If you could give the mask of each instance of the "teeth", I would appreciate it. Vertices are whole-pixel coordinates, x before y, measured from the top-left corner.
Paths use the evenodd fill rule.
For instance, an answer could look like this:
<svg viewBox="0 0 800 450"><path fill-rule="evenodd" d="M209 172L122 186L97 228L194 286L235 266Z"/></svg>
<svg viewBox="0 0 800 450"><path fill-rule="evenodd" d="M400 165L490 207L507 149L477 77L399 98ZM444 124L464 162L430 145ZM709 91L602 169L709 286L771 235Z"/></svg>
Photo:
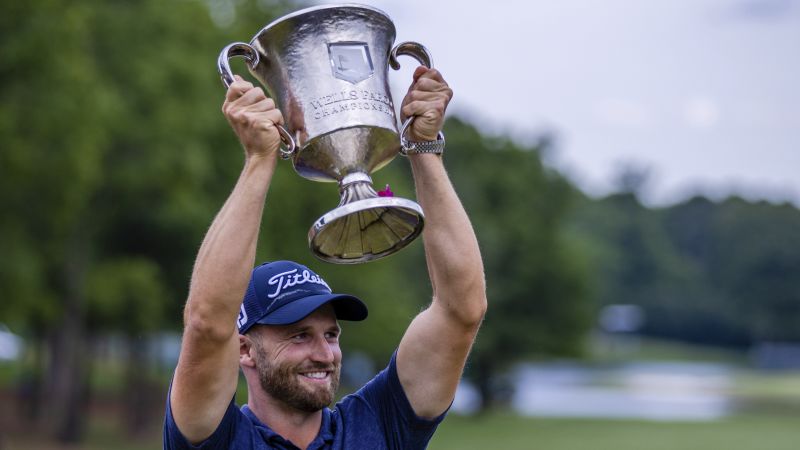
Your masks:
<svg viewBox="0 0 800 450"><path fill-rule="evenodd" d="M312 372L304 374L304 376L315 379L323 379L327 376L327 372Z"/></svg>

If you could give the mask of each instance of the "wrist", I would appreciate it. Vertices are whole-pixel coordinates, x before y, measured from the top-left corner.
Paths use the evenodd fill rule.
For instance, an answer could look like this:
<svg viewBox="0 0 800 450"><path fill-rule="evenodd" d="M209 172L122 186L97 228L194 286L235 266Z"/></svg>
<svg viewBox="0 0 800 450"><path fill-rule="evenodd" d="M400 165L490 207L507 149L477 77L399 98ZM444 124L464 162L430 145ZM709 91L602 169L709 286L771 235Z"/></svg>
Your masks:
<svg viewBox="0 0 800 450"><path fill-rule="evenodd" d="M249 173L267 174L271 175L274 171L277 164L277 157L274 153L269 154L257 154L247 155L242 172Z"/></svg>
<svg viewBox="0 0 800 450"><path fill-rule="evenodd" d="M420 154L432 154L440 157L443 153L445 148L445 140L443 132L439 132L434 140L421 141L407 140L401 136L401 144L400 153L406 156Z"/></svg>
<svg viewBox="0 0 800 450"><path fill-rule="evenodd" d="M409 162L416 182L421 182L428 179L441 177L443 172L445 171L444 161L441 155L429 153L420 153L408 155Z"/></svg>
<svg viewBox="0 0 800 450"><path fill-rule="evenodd" d="M412 130L408 130L408 139L411 141L416 141L420 142L425 141L436 141L438 134L438 132L432 134L428 133L418 134Z"/></svg>
<svg viewBox="0 0 800 450"><path fill-rule="evenodd" d="M277 161L277 151L272 152L261 152L255 153L245 152L245 165L255 166L270 165L274 165Z"/></svg>

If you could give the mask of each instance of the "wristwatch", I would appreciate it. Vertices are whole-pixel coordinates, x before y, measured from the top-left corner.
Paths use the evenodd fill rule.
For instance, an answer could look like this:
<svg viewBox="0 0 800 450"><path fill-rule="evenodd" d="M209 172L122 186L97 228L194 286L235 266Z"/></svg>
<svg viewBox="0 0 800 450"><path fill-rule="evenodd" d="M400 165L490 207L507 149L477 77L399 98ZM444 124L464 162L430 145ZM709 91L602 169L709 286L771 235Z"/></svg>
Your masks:
<svg viewBox="0 0 800 450"><path fill-rule="evenodd" d="M401 144L400 153L406 156L410 154L431 153L440 155L443 153L445 146L445 141L444 134L440 131L437 136L437 139L433 141L426 141L420 142L408 141L404 139L401 139Z"/></svg>

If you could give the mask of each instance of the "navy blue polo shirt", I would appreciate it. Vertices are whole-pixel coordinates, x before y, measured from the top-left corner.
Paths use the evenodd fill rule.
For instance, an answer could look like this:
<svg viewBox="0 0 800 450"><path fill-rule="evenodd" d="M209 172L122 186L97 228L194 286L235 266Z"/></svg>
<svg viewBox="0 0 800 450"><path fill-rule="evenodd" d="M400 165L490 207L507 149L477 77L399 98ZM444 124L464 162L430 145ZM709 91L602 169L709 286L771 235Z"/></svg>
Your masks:
<svg viewBox="0 0 800 450"><path fill-rule="evenodd" d="M333 409L323 408L320 432L309 446L308 450L371 450L392 449L403 450L424 449L447 412L432 420L420 418L414 413L397 376L396 353L392 357L388 366L357 392L347 396L335 405ZM246 405L239 409L232 400L219 426L207 440L196 446L188 443L175 424L168 399L164 432L164 450L200 449L205 450L269 450L274 449L293 450L298 448L276 433L258 419Z"/></svg>

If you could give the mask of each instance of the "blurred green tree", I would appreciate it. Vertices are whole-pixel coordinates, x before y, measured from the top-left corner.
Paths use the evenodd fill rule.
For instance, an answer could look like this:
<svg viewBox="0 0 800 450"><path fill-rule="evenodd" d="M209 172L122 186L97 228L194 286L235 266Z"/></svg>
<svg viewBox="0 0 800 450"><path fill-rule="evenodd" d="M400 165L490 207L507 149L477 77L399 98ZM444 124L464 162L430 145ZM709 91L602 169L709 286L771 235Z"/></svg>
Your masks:
<svg viewBox="0 0 800 450"><path fill-rule="evenodd" d="M709 304L722 326L710 327L708 322L704 323L705 333L690 336L694 340L708 343L743 347L765 341L800 341L800 210L789 204L771 204L767 202L749 202L734 196L716 204L700 196L666 209L663 213L666 232L687 263L703 274L704 290L712 292L708 298L695 299Z"/></svg>
<svg viewBox="0 0 800 450"><path fill-rule="evenodd" d="M129 355L141 355L141 339L132 338L166 324L178 325L193 254L212 215L229 189L242 156L218 109L224 94L213 64L222 45L249 35L284 10L265 2L164 2L153 0L134 2L112 1L99 3L43 0L28 2L4 2L0 8L0 128L0 168L1 244L0 279L4 292L0 313L46 355L32 371L42 378L29 399L40 406L29 409L47 429L64 442L79 441L85 428L83 409L89 396L88 373L92 363L88 331L122 330L128 335ZM129 363L132 368L144 361L134 356Z"/></svg>
<svg viewBox="0 0 800 450"><path fill-rule="evenodd" d="M799 341L800 335L800 210L788 204L776 205L765 202L753 203L734 197L716 203L704 197L695 197L676 205L660 208L646 208L632 192L621 192L595 201L587 199L576 208L572 223L576 233L591 243L590 261L594 269L590 274L597 304L627 303L643 306L646 320L640 332L646 335L703 344L745 349L762 341Z"/></svg>

